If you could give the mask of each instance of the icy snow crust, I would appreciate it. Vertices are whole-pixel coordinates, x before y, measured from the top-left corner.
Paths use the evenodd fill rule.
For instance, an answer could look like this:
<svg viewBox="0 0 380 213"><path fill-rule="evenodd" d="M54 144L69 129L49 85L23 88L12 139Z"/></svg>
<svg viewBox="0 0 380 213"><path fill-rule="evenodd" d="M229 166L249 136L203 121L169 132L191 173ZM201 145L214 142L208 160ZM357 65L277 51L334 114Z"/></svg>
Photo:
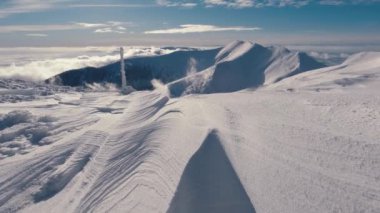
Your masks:
<svg viewBox="0 0 380 213"><path fill-rule="evenodd" d="M137 91L125 96L109 89L100 92L66 91L57 91L51 96L42 96L26 101L0 103L0 110L0 212L215 212L290 212L316 212L380 212L380 97L380 53L361 53L351 57L341 65L319 69L289 77L275 83L268 83L254 91L249 89L231 93L193 94L177 98L170 98L163 86L153 91ZM227 61L240 58L239 54L231 54L226 52L219 55L218 60Z"/></svg>

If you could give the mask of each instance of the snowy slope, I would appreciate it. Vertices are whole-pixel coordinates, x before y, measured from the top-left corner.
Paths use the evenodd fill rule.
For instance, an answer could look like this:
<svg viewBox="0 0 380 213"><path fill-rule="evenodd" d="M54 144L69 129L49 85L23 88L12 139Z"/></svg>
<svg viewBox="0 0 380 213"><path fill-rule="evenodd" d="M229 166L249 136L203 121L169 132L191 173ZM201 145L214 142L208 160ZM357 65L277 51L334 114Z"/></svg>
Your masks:
<svg viewBox="0 0 380 213"><path fill-rule="evenodd" d="M0 212L214 212L304 213L337 212L380 212L380 108L379 90L380 86L380 53L362 53L353 56L340 66L320 69L300 74L255 90L244 90L239 92L201 95L190 95L178 98L171 98L162 90L135 92L125 97L113 91L93 92L71 91L54 93L60 99L48 96L27 102L11 103L0 104L0 203ZM366 80L352 81L361 76L366 76Z"/></svg>
<svg viewBox="0 0 380 213"><path fill-rule="evenodd" d="M358 53L351 56L344 62L342 64L330 67L314 70L311 72L301 74L285 80L276 84L268 86L274 88L283 88L291 90L301 88L319 91L327 91L344 87L367 87L375 84L374 87L377 87L379 75L380 53L378 52L361 52L363 53Z"/></svg>
<svg viewBox="0 0 380 213"><path fill-rule="evenodd" d="M292 51L285 48L276 46L270 47L265 47L254 43L242 41L237 41L229 44L222 49L216 57L216 65L203 71L186 77L169 84L170 91L175 96L192 93L202 93L231 92L249 88L256 88L262 85L274 83L288 77L307 71L323 67L324 65L316 61L304 53Z"/></svg>

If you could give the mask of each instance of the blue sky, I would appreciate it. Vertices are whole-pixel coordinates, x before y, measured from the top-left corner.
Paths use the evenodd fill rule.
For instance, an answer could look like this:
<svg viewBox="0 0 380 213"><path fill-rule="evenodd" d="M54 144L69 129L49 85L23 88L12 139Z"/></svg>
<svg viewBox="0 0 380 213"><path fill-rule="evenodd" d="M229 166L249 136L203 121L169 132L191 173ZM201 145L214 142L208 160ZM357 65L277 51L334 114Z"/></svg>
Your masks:
<svg viewBox="0 0 380 213"><path fill-rule="evenodd" d="M236 39L245 40L250 40L266 44L307 45L380 45L380 0L110 0L106 1L94 0L1 0L0 5L0 47L33 46L96 46L119 45L192 45L196 46L219 45Z"/></svg>

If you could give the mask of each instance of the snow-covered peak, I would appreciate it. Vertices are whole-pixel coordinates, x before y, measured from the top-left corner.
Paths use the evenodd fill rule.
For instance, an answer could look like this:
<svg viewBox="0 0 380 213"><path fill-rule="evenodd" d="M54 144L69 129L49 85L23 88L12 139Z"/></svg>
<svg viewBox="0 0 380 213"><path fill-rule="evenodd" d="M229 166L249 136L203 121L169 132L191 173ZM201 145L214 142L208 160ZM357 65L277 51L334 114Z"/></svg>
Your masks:
<svg viewBox="0 0 380 213"><path fill-rule="evenodd" d="M323 67L325 66L318 62L306 54L301 52L291 51L283 47L274 46L266 47L256 43L240 41L236 41L227 45L217 54L214 66L192 76L188 76L180 80L173 82L169 85L171 92L174 96L192 93L210 93L231 92L249 88L255 88L273 83L294 75L307 71Z"/></svg>
<svg viewBox="0 0 380 213"><path fill-rule="evenodd" d="M221 50L220 51L215 58L217 62L224 61L230 61L235 59L246 53L252 49L256 44L253 43L249 41L241 41L237 40L239 41L234 41L228 44Z"/></svg>

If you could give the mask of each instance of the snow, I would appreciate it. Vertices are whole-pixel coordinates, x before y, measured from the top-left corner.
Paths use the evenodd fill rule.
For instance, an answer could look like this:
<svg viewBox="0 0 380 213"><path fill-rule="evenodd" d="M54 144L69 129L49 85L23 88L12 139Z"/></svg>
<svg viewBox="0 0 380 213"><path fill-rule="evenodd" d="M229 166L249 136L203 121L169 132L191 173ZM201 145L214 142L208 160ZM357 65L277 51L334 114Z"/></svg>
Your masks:
<svg viewBox="0 0 380 213"><path fill-rule="evenodd" d="M269 85L268 87L287 88L292 90L300 88L319 91L339 90L343 87L354 87L359 88L364 87L372 87L368 92L377 91L375 89L378 85L380 57L380 52L365 52L352 55L340 65L314 70L311 72L302 74L286 79L278 84Z"/></svg>
<svg viewBox="0 0 380 213"><path fill-rule="evenodd" d="M192 94L170 99L169 86L154 80L155 91L136 91L128 95L122 95L116 90L56 90L52 96L42 96L26 101L0 103L1 123L0 138L10 135L8 139L0 139L1 150L0 171L0 212L218 212L317 212L380 212L380 108L379 90L380 86L380 53L360 53L350 57L340 65L313 70L288 77L280 69L278 75L286 77L280 81L263 84L254 90L250 88L228 93ZM250 43L236 42L219 55L220 63L243 62L250 66L248 59L243 60L247 53L256 48L267 51L273 56L282 55L271 62L265 71L288 65L285 58L291 60L304 57L297 53L285 56L286 49L278 47L269 48ZM205 72L200 71L190 76L203 76ZM236 74L245 73L237 69Z"/></svg>
<svg viewBox="0 0 380 213"><path fill-rule="evenodd" d="M313 59L304 53L291 51L285 48L276 46L266 47L259 44L243 41L237 41L229 44L219 51L215 58L216 63L212 66L204 70L194 74L172 82L168 86L171 93L174 97L194 93L209 93L232 92L249 88L257 88L263 85L271 84L293 75L323 67L325 66Z"/></svg>

